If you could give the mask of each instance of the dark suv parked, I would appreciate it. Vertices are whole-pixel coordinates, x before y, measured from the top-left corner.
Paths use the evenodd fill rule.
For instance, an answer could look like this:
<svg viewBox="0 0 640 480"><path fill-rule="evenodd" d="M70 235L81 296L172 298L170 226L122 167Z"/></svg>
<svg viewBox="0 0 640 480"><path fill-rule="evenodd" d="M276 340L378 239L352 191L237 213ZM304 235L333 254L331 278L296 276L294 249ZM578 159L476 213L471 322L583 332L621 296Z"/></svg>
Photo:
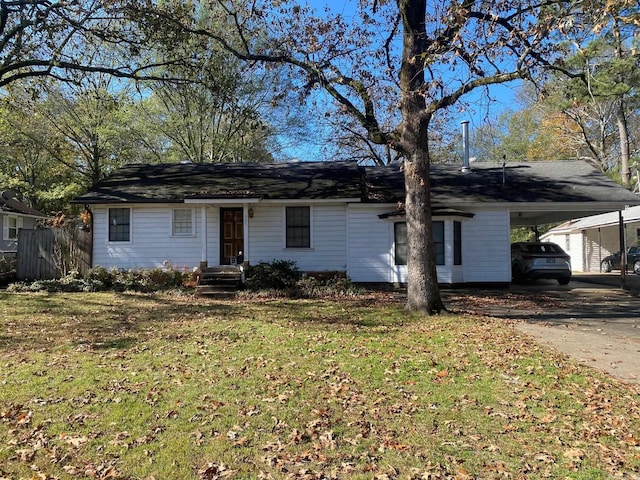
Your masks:
<svg viewBox="0 0 640 480"><path fill-rule="evenodd" d="M518 242L511 245L511 257L512 277L515 282L526 280L547 279L556 279L560 285L567 285L571 279L571 269L570 256L560 247L556 244L548 242Z"/></svg>
<svg viewBox="0 0 640 480"><path fill-rule="evenodd" d="M633 270L633 272L640 275L640 247L630 247L627 249L626 268L628 271ZM601 263L601 272L610 272L615 269L618 270L621 268L621 256L619 251L613 254L604 258Z"/></svg>

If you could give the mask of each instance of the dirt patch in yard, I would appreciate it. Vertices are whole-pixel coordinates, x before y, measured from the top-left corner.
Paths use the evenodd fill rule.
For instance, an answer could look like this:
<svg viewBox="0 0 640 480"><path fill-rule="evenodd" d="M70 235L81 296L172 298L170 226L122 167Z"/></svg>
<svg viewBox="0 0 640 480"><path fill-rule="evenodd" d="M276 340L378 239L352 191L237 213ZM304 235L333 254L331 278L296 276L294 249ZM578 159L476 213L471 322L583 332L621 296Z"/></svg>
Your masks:
<svg viewBox="0 0 640 480"><path fill-rule="evenodd" d="M562 287L544 283L511 287L503 290L446 290L442 293L449 310L487 316L514 321L517 329L538 341L570 356L580 362L602 371L625 382L640 384L640 300L637 293L614 288L572 282L569 286Z"/></svg>

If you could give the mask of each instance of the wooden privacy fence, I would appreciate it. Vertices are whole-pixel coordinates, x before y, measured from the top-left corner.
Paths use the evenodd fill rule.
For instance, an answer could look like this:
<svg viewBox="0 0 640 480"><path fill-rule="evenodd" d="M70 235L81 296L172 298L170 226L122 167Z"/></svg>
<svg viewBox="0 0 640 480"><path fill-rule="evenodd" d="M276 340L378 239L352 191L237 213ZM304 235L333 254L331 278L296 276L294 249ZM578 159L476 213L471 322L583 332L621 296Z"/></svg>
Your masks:
<svg viewBox="0 0 640 480"><path fill-rule="evenodd" d="M18 280L34 280L58 278L76 270L83 274L91 268L92 238L91 232L72 226L38 229L21 229L18 236L17 273Z"/></svg>

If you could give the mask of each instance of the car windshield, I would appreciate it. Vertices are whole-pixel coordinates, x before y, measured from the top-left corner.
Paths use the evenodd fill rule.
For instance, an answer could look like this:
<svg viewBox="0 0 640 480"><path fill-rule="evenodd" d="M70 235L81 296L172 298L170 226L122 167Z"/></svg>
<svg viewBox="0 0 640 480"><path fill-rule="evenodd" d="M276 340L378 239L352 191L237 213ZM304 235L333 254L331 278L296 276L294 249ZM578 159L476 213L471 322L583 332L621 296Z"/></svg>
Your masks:
<svg viewBox="0 0 640 480"><path fill-rule="evenodd" d="M550 253L555 254L562 254L564 253L557 245L553 244L531 244L523 246L527 253L542 254L546 254Z"/></svg>

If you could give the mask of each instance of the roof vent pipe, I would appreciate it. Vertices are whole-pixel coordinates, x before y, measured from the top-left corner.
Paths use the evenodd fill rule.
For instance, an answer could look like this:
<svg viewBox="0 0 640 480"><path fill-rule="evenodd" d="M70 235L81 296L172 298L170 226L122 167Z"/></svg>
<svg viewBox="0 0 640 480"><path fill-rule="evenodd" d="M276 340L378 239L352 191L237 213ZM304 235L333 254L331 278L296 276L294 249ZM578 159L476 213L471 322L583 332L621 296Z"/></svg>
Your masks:
<svg viewBox="0 0 640 480"><path fill-rule="evenodd" d="M462 129L463 155L463 162L461 172L466 173L471 172L469 154L469 121L461 121Z"/></svg>

